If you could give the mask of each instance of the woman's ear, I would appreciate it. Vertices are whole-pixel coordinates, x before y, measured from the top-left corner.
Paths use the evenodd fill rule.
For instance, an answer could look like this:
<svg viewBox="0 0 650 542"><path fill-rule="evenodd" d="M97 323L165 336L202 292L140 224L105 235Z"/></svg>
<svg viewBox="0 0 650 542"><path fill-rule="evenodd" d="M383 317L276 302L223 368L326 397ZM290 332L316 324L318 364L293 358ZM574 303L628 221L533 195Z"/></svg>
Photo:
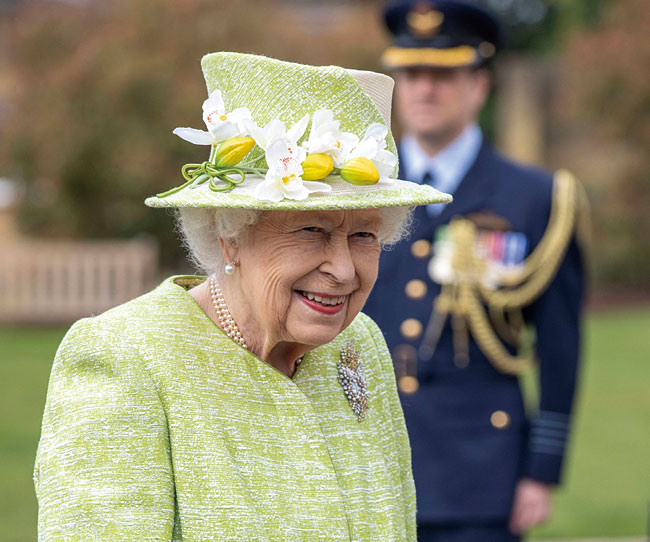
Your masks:
<svg viewBox="0 0 650 542"><path fill-rule="evenodd" d="M239 247L234 240L230 239L226 239L219 237L218 240L221 252L225 262L228 263L239 260Z"/></svg>

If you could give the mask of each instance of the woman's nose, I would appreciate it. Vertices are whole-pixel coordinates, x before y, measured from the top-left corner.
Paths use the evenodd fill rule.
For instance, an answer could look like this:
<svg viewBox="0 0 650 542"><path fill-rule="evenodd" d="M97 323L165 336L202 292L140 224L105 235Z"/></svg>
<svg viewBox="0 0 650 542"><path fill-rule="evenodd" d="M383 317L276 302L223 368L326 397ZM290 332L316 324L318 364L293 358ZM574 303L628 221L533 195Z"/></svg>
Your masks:
<svg viewBox="0 0 650 542"><path fill-rule="evenodd" d="M356 271L348 243L347 238L342 239L332 240L325 252L326 258L320 267L321 271L329 274L338 282L345 282L350 281L356 277Z"/></svg>

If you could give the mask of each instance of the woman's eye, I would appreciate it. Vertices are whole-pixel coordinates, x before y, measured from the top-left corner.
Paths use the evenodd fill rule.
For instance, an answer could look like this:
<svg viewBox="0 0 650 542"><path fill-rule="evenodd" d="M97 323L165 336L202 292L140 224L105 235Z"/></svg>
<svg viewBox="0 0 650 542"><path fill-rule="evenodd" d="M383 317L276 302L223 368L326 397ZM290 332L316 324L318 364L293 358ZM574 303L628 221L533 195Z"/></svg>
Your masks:
<svg viewBox="0 0 650 542"><path fill-rule="evenodd" d="M313 232L317 233L320 232L321 232L321 228L317 227L306 227L302 229L302 231Z"/></svg>
<svg viewBox="0 0 650 542"><path fill-rule="evenodd" d="M375 237L373 233L369 232L358 232L352 235L355 237L362 238L373 238Z"/></svg>

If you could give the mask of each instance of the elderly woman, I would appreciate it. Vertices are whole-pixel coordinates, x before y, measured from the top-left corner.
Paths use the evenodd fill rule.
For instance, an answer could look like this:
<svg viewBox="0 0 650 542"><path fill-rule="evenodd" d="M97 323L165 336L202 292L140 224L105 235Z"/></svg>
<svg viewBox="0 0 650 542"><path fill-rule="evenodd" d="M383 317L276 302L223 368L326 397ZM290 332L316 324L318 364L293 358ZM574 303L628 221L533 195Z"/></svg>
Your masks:
<svg viewBox="0 0 650 542"><path fill-rule="evenodd" d="M415 540L415 502L408 441L395 386L392 365L380 330L361 310L376 278L381 245L393 242L401 236L411 206L449 200L432 188L395 180L394 142L387 128L392 81L385 76L333 67L303 66L250 55L217 52L202 59L210 96L203 106L207 131L181 127L175 133L191 142L211 146L209 161L184 166L185 184L147 200L149 206L178 208L181 229L194 261L210 277L174 276L150 293L103 314L76 322L59 348L52 373L35 471L40 540L83 540L382 541Z"/></svg>

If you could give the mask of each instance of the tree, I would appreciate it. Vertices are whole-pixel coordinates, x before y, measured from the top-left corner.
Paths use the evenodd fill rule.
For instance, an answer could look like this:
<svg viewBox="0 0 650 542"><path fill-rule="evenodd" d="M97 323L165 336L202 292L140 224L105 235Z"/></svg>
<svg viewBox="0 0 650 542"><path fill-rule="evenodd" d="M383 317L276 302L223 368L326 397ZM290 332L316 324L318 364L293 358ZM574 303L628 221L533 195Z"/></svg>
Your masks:
<svg viewBox="0 0 650 542"><path fill-rule="evenodd" d="M556 159L570 165L586 183L592 200L594 232L594 259L596 278L601 283L647 286L650 279L650 217L648 211L650 207L650 77L647 70L650 65L650 11L645 0L606 3L601 23L573 34L563 55L565 84L559 97L554 134L556 141Z"/></svg>
<svg viewBox="0 0 650 542"><path fill-rule="evenodd" d="M113 2L66 3L49 1L24 3L15 10L8 24L14 92L11 98L14 113L5 127L0 173L25 181L27 197L20 211L21 227L31 235L58 237L131 237L145 231L161 240L164 263L170 267L181 257L170 213L145 208L143 199L181 183L180 167L187 162L204 161L206 150L185 143L170 133L176 126L201 126L201 104L207 96L199 62L204 53L221 50L252 52L307 63L338 63L351 67L375 66L383 38L380 25L364 25L370 17L378 17L373 5L344 6L325 13L264 0L233 2L226 0L124 0Z"/></svg>

